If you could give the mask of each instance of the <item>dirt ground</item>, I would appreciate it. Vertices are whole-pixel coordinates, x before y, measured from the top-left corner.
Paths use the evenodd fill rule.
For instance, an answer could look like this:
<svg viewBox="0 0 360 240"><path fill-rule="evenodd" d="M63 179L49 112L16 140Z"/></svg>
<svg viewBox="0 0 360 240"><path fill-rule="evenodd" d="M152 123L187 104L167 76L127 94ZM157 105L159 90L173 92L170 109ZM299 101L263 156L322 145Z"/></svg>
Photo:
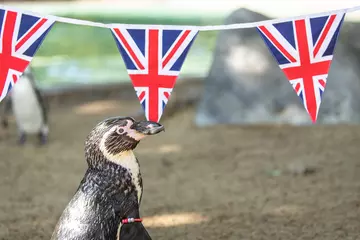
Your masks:
<svg viewBox="0 0 360 240"><path fill-rule="evenodd" d="M166 128L166 132L145 139L137 146L136 153L140 161L145 189L141 209L145 225L153 239L164 240L200 239L215 240L223 239L290 240L309 239L340 240L360 239L360 126L321 126L296 128L285 126L221 126L214 128L196 129L193 124L194 109L190 108L162 122ZM50 143L45 147L37 147L37 139L31 137L24 147L17 146L14 122L8 132L1 131L0 154L0 239L15 240L49 239L58 218L75 191L86 169L83 151L83 143L87 134L97 122L109 116L128 115L140 108L138 102L118 102L112 100L51 108ZM295 175L287 169L294 163L316 167L315 173L304 175Z"/></svg>

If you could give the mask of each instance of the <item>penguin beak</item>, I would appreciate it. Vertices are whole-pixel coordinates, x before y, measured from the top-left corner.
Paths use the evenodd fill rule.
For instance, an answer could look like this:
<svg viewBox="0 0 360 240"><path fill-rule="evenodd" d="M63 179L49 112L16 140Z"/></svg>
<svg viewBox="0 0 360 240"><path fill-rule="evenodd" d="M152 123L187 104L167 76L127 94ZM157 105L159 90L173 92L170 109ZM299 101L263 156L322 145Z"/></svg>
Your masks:
<svg viewBox="0 0 360 240"><path fill-rule="evenodd" d="M142 134L147 135L154 135L159 133L163 131L165 131L164 126L156 122L148 121L138 121L140 122L136 122L130 127L133 129Z"/></svg>

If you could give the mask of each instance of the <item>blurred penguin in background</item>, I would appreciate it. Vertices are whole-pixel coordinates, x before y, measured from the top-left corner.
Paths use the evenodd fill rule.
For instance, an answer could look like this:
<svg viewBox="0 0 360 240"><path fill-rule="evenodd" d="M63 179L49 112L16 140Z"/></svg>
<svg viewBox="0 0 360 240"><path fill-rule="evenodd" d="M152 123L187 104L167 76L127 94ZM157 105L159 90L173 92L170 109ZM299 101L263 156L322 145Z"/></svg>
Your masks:
<svg viewBox="0 0 360 240"><path fill-rule="evenodd" d="M35 79L31 69L29 66L20 77L20 78L9 92L8 96L3 101L4 106L2 119L1 123L4 128L8 128L8 118L10 110L12 110L16 121L18 132L18 144L23 145L26 141L28 134L38 134L39 143L42 145L46 144L48 140L49 129L48 124L48 107L35 83Z"/></svg>

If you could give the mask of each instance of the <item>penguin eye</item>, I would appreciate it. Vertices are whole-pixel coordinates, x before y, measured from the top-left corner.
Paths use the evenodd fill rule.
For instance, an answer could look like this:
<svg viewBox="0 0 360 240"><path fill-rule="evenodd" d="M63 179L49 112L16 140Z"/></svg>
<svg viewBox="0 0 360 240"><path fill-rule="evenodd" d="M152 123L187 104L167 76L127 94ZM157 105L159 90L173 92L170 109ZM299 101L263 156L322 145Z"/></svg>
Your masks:
<svg viewBox="0 0 360 240"><path fill-rule="evenodd" d="M124 129L122 127L118 127L116 130L116 133L120 135L124 133Z"/></svg>

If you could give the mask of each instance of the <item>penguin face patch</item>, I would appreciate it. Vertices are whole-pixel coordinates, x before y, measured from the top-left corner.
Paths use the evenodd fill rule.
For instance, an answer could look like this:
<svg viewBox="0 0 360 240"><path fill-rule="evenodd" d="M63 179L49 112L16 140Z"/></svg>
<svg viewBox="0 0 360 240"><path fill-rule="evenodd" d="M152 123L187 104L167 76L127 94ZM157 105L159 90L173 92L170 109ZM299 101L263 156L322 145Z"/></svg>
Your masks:
<svg viewBox="0 0 360 240"><path fill-rule="evenodd" d="M121 153L129 150L133 150L137 145L141 139L147 136L130 127L136 122L130 118L126 118L124 119L118 119L110 120L105 123L109 128L104 134L100 143L101 149L104 154L117 155Z"/></svg>
<svg viewBox="0 0 360 240"><path fill-rule="evenodd" d="M123 127L115 126L105 133L101 141L100 147L101 146L103 150L112 155L116 155L122 152L132 150L136 147L139 141L135 139L132 137L128 136L128 132Z"/></svg>
<svg viewBox="0 0 360 240"><path fill-rule="evenodd" d="M132 117L113 117L100 122L91 132L88 136L85 145L87 159L97 159L101 158L101 155L105 156L108 160L112 159L116 159L130 151L135 149L140 140L149 135L154 135L163 130L163 126L158 123L147 121L136 122ZM97 164L96 161L90 165Z"/></svg>
<svg viewBox="0 0 360 240"><path fill-rule="evenodd" d="M124 134L125 132L126 136L133 138L136 141L140 141L142 139L146 137L146 135L135 130L130 127L135 123L129 120L126 120L127 122L125 126L118 126L116 131L117 131L118 134Z"/></svg>

